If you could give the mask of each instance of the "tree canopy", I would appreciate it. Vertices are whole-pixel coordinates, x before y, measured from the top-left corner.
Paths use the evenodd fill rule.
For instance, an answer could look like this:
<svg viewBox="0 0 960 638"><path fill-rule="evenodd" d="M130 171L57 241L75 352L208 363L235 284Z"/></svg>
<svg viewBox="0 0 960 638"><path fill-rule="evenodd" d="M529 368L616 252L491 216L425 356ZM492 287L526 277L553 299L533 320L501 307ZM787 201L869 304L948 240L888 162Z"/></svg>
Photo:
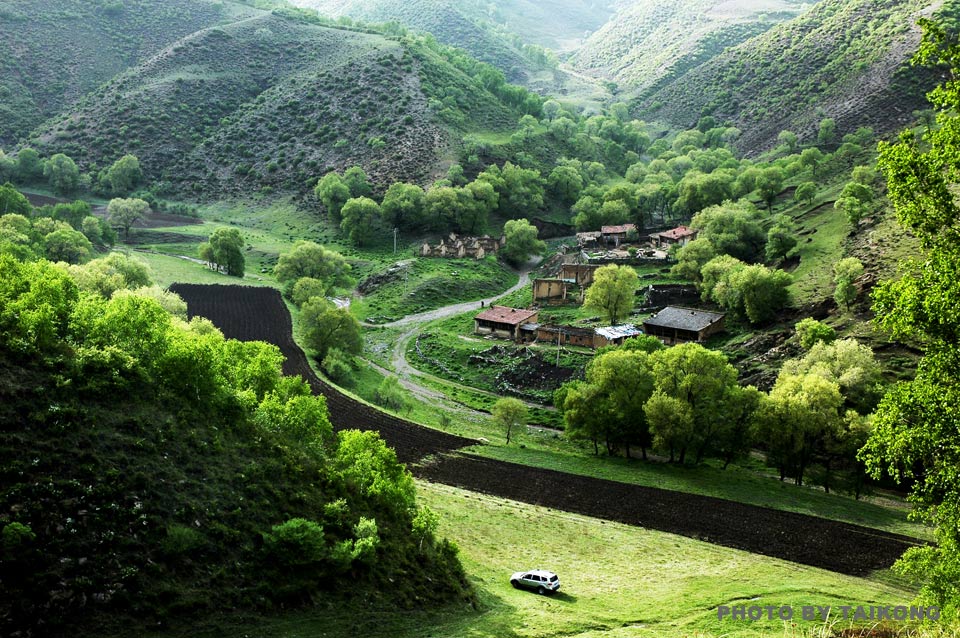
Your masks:
<svg viewBox="0 0 960 638"><path fill-rule="evenodd" d="M633 309L636 299L636 292L639 286L639 278L633 267L611 264L599 267L595 272L593 282L585 293L584 307L602 313L611 326L617 324Z"/></svg>

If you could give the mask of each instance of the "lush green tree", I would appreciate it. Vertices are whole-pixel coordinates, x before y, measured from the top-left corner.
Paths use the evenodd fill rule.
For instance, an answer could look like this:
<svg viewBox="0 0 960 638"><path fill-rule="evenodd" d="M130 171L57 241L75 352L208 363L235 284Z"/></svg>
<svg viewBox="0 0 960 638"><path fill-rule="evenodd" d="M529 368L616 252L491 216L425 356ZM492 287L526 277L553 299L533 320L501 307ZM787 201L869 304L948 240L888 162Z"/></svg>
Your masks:
<svg viewBox="0 0 960 638"><path fill-rule="evenodd" d="M315 197L323 204L331 218L334 222L339 223L341 218L341 212L342 208L346 202L351 196L350 188L341 176L335 172L330 172L319 180L314 190Z"/></svg>
<svg viewBox="0 0 960 638"><path fill-rule="evenodd" d="M774 261L786 259L794 253L798 242L796 231L796 225L791 217L782 214L774 216L772 224L767 233L767 238L765 250L765 254L768 261Z"/></svg>
<svg viewBox="0 0 960 638"><path fill-rule="evenodd" d="M208 242L202 243L199 249L200 257L205 260L214 268L219 271L223 271L230 276L243 277L245 272L245 258L243 252L244 241L239 231L234 228L218 228L210 236Z"/></svg>
<svg viewBox="0 0 960 638"><path fill-rule="evenodd" d="M146 201L136 198L124 199L126 198L114 198L109 203L107 208L108 216L111 224L123 229L125 237L129 237L129 230L136 222L144 218L150 209L149 205Z"/></svg>
<svg viewBox="0 0 960 638"><path fill-rule="evenodd" d="M424 201L424 218L427 226L438 231L449 229L459 215L460 202L457 189L449 186L440 186L434 185L426 191Z"/></svg>
<svg viewBox="0 0 960 638"><path fill-rule="evenodd" d="M687 412L690 416L690 422L684 429L677 423L670 426L671 455L677 451L679 463L684 463L688 449L695 453L695 462L699 464L707 454L711 453L714 440L735 423L718 410L733 387L737 386L737 372L721 353L707 349L700 345L691 343L664 349L650 355L653 363L653 375L656 391L679 402L689 410L677 410L676 403L664 401L658 407L661 417L672 412L680 419Z"/></svg>
<svg viewBox="0 0 960 638"><path fill-rule="evenodd" d="M298 281L305 277L320 281L325 286L323 296L331 294L335 289L350 286L353 282L350 276L351 268L342 255L310 241L298 240L289 252L281 254L274 269L277 280L286 285L290 293Z"/></svg>
<svg viewBox="0 0 960 638"><path fill-rule="evenodd" d="M781 145L786 147L787 154L793 153L796 149L798 142L798 136L790 130L783 130L778 135L778 141Z"/></svg>
<svg viewBox="0 0 960 638"><path fill-rule="evenodd" d="M5 183L12 179L14 179L16 170L16 160L12 157L4 153L4 151L0 148L0 182Z"/></svg>
<svg viewBox="0 0 960 638"><path fill-rule="evenodd" d="M500 253L507 262L517 265L522 264L533 255L542 255L546 248L545 243L538 239L538 229L525 219L507 220L504 226L504 233L505 243Z"/></svg>
<svg viewBox="0 0 960 638"><path fill-rule="evenodd" d="M377 228L377 223L380 218L380 206L372 199L365 197L349 199L344 205L341 212L342 218L340 224L340 228L356 246L365 246L373 236Z"/></svg>
<svg viewBox="0 0 960 638"><path fill-rule="evenodd" d="M44 238L45 256L52 261L60 261L72 264L79 263L89 258L93 248L89 240L82 233L72 229L60 229L48 234Z"/></svg>
<svg viewBox="0 0 960 638"><path fill-rule="evenodd" d="M822 164L825 159L824 155L820 149L816 147L812 147L803 150L800 155L800 161L801 165L811 170L811 174L816 177L818 167Z"/></svg>
<svg viewBox="0 0 960 638"><path fill-rule="evenodd" d="M32 213L32 207L27 198L22 194L11 184L8 182L0 187L0 215L13 214L28 216Z"/></svg>
<svg viewBox="0 0 960 638"><path fill-rule="evenodd" d="M597 396L603 397L602 405L606 406L607 429L605 434L609 454L614 452L613 445L618 444L624 447L625 455L629 458L631 444L640 447L644 459L651 444L651 433L642 407L650 397L654 388L651 359L647 352L642 350L617 349L599 354L586 369L586 381L595 387Z"/></svg>
<svg viewBox="0 0 960 638"><path fill-rule="evenodd" d="M728 202L722 205L709 207L694 215L690 225L700 231L698 238L709 240L719 255L729 255L746 262L759 262L764 254L766 239L766 233L760 223L760 215L754 206L745 201L734 203Z"/></svg>
<svg viewBox="0 0 960 638"><path fill-rule="evenodd" d="M757 428L758 440L765 441L769 461L779 468L781 481L792 474L797 485L801 485L806 471L826 439L835 434L842 424L841 408L843 401L838 384L816 373L798 375L781 373L769 395L761 403L758 413Z"/></svg>
<svg viewBox="0 0 960 638"><path fill-rule="evenodd" d="M715 206L730 198L733 192L734 178L733 174L722 170L714 171L713 173L705 174L698 170L689 170L680 180L677 186L677 195L676 208L691 215L711 206Z"/></svg>
<svg viewBox="0 0 960 638"><path fill-rule="evenodd" d="M835 120L832 118L824 118L819 125L817 140L819 145L828 146L836 142L837 129Z"/></svg>
<svg viewBox="0 0 960 638"><path fill-rule="evenodd" d="M111 298L113 294L120 290L131 290L152 285L149 267L143 262L133 257L117 252L112 252L106 256L96 259L80 266L72 266L69 271L71 276L81 290L98 294L105 299Z"/></svg>
<svg viewBox="0 0 960 638"><path fill-rule="evenodd" d="M547 181L551 194L559 201L563 203L568 204L576 201L584 185L582 177L579 171L570 166L557 165L550 173Z"/></svg>
<svg viewBox="0 0 960 638"><path fill-rule="evenodd" d="M804 357L785 362L781 373L799 375L815 373L837 384L848 408L854 409L861 414L872 412L882 394L882 383L881 368L871 349L852 338L829 342L820 341L812 345Z"/></svg>
<svg viewBox="0 0 960 638"><path fill-rule="evenodd" d="M794 195L795 200L799 202L803 202L808 205L813 202L818 192L818 188L815 182L803 182L797 186Z"/></svg>
<svg viewBox="0 0 960 638"><path fill-rule="evenodd" d="M611 325L615 325L622 319L628 315L635 305L636 292L639 286L639 279L635 270L628 266L609 264L595 270L593 282L586 292L584 303L585 308L602 313Z"/></svg>
<svg viewBox="0 0 960 638"><path fill-rule="evenodd" d="M795 330L801 347L805 350L809 350L816 344L820 342L829 344L836 340L836 331L830 326L811 317L807 317L798 322L795 326Z"/></svg>
<svg viewBox="0 0 960 638"><path fill-rule="evenodd" d="M352 357L338 348L329 348L322 362L321 367L327 377L336 383L344 386L348 386L352 385L354 379L352 361Z"/></svg>
<svg viewBox="0 0 960 638"><path fill-rule="evenodd" d="M514 431L520 429L526 424L528 416L528 410L526 405L518 399L511 397L504 397L497 400L491 409L491 414L493 418L495 425L506 433L506 444L509 445Z"/></svg>
<svg viewBox="0 0 960 638"><path fill-rule="evenodd" d="M351 198L358 198L370 196L372 190L367 175L360 166L352 166L345 171L343 177L344 184L348 187Z"/></svg>
<svg viewBox="0 0 960 638"><path fill-rule="evenodd" d="M565 384L554 393L554 404L564 417L565 433L571 440L588 440L593 443L595 455L599 453L599 442L606 439L608 452L614 447L612 422L610 418L613 409L608 398L601 396L596 385L581 381L574 381Z"/></svg>
<svg viewBox="0 0 960 638"><path fill-rule="evenodd" d="M301 307L301 328L305 344L316 352L318 359L322 361L330 348L336 347L345 353L358 354L362 351L362 340L359 323L347 309L335 307L324 299L312 298Z"/></svg>
<svg viewBox="0 0 960 638"><path fill-rule="evenodd" d="M478 179L490 182L499 195L498 206L500 213L510 218L518 218L540 209L543 205L543 198L544 192L543 181L539 172L532 169L526 169L507 161L500 170L494 164L479 175Z"/></svg>
<svg viewBox="0 0 960 638"><path fill-rule="evenodd" d="M59 203L54 206L51 212L51 217L55 219L65 221L72 227L77 230L81 230L81 226L84 219L91 215L92 210L90 206L86 201L78 200L71 203Z"/></svg>
<svg viewBox="0 0 960 638"><path fill-rule="evenodd" d="M704 265L717 256L716 250L707 238L697 238L679 249L676 254L676 263L671 269L671 274L675 277L698 283L702 281L701 271Z"/></svg>
<svg viewBox="0 0 960 638"><path fill-rule="evenodd" d="M107 186L112 193L119 196L126 195L132 191L141 181L143 176L139 160L135 155L127 154L114 162L107 171L104 176L104 185Z"/></svg>
<svg viewBox="0 0 960 638"><path fill-rule="evenodd" d="M406 229L417 225L420 221L424 203L424 190L418 186L400 182L396 182L388 188L383 198L380 210L383 222L387 227Z"/></svg>
<svg viewBox="0 0 960 638"><path fill-rule="evenodd" d="M703 266L701 271L702 281L700 285L702 295L705 300L712 300L727 310L743 314L752 324L761 324L772 320L778 311L785 307L789 301L788 287L792 280L789 274L781 270L772 270L760 265L748 265L726 254L715 258Z"/></svg>
<svg viewBox="0 0 960 638"><path fill-rule="evenodd" d="M88 238L93 245L103 245L104 239L100 220L96 217L92 216L87 216L82 219L80 227L81 232Z"/></svg>
<svg viewBox="0 0 960 638"><path fill-rule="evenodd" d="M43 163L38 153L33 148L25 147L18 152L17 158L16 175L19 182L24 183L30 183L39 180L43 175Z"/></svg>
<svg viewBox="0 0 960 638"><path fill-rule="evenodd" d="M47 179L50 186L55 192L62 194L67 194L78 190L80 183L80 173L78 167L72 159L65 154L59 153L54 155L44 164L43 173Z"/></svg>
<svg viewBox="0 0 960 638"><path fill-rule="evenodd" d="M843 307L849 311L851 305L856 299L858 293L855 282L864 272L864 267L860 261L853 257L849 257L840 260L834 266L834 281L835 285L834 298L838 305Z"/></svg>
<svg viewBox="0 0 960 638"><path fill-rule="evenodd" d="M689 441L694 437L695 428L692 407L686 402L657 390L642 407L652 435L652 444L655 449L667 451L669 455L669 462L673 463L677 454L680 453L680 462L683 463L684 457Z"/></svg>
<svg viewBox="0 0 960 638"><path fill-rule="evenodd" d="M777 196L783 189L785 176L782 170L776 167L767 167L761 171L756 181L755 187L760 196L767 205L769 211L772 207L772 203Z"/></svg>
<svg viewBox="0 0 960 638"><path fill-rule="evenodd" d="M415 510L415 486L411 475L403 464L398 461L395 452L383 442L378 433L371 431L344 430L337 433L338 443L333 465L349 489L365 500L375 498L397 515L406 514Z"/></svg>

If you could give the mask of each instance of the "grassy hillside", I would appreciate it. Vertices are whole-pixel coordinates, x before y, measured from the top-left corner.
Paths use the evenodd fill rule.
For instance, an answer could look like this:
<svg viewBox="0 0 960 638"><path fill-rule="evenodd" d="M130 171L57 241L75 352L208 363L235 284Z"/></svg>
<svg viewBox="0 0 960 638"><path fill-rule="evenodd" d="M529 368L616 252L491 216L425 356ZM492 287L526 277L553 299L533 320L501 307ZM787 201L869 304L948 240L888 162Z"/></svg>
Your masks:
<svg viewBox="0 0 960 638"><path fill-rule="evenodd" d="M644 90L667 78L672 78L720 53L727 47L737 44L768 29L776 23L796 16L806 5L794 0L765 0L761 2L728 2L717 0L656 0L652 2L623 3L615 16L587 39L571 59L572 66L578 71L616 83L630 94Z"/></svg>
<svg viewBox="0 0 960 638"><path fill-rule="evenodd" d="M356 432L333 434L323 398L315 398L302 380L279 376L283 357L274 345L228 341L206 321L176 321L153 300L125 290L108 301L97 293L81 292L65 270L46 262L22 264L4 255L0 257L0 425L0 582L0 634L50 636L140 635L165 628L195 632L198 623L299 607L361 599L371 609L417 608L470 595L451 545L435 542L430 524L417 527L413 481L381 441Z"/></svg>
<svg viewBox="0 0 960 638"><path fill-rule="evenodd" d="M835 119L840 134L869 125L879 132L887 132L901 128L913 118L912 111L925 107L924 93L935 85L934 73L907 65L919 42L920 32L915 23L920 14L928 14L943 3L926 0L824 0L804 15L730 49L665 84L645 93L638 104L640 114L676 125L687 125L708 113L743 130L738 145L745 150L758 150L772 146L780 130L793 130L804 140L815 139L819 122L826 117Z"/></svg>
<svg viewBox="0 0 960 638"><path fill-rule="evenodd" d="M172 0L161 2L142 0L38 0L27 2L0 1L0 146L8 147L46 119L122 71L150 57L167 45L198 30L255 15L258 11L235 2L210 0Z"/></svg>
<svg viewBox="0 0 960 638"><path fill-rule="evenodd" d="M74 113L50 122L30 141L43 153L64 152L78 160L84 170L105 166L126 153L136 153L150 182L162 181L157 190L208 199L258 191L307 189L307 181L335 168L361 164L375 181L400 180L427 182L433 165L445 152L450 128L485 129L508 126L519 116L435 53L409 40L405 45L380 35L322 27L301 18L265 14L239 22L193 33L90 95ZM445 107L466 113L460 120L441 119Z"/></svg>

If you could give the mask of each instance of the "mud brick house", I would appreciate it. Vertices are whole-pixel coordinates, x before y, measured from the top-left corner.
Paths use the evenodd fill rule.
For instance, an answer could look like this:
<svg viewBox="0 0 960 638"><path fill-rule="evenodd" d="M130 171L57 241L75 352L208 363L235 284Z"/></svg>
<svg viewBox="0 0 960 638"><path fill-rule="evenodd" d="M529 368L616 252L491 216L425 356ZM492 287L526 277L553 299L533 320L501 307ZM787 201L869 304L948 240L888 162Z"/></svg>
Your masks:
<svg viewBox="0 0 960 638"><path fill-rule="evenodd" d="M581 232L576 234L577 245L581 248L595 248L600 238L601 234L599 231L588 231L586 232Z"/></svg>
<svg viewBox="0 0 960 638"><path fill-rule="evenodd" d="M632 231L636 234L637 230L635 224L621 224L623 225L601 226L601 241L607 245L611 244L618 246L627 240L628 233Z"/></svg>
<svg viewBox="0 0 960 638"><path fill-rule="evenodd" d="M651 239L656 246L669 248L670 246L677 245L684 246L688 243L696 238L699 232L698 230L682 225L664 232L654 233L650 235Z"/></svg>
<svg viewBox="0 0 960 638"><path fill-rule="evenodd" d="M643 334L643 331L630 324L619 325L595 329L596 336L594 343L594 347L601 347L609 345L621 345L627 339L638 336Z"/></svg>
<svg viewBox="0 0 960 638"><path fill-rule="evenodd" d="M490 335L519 341L521 337L520 329L524 324L536 324L539 310L529 310L500 306L493 306L475 316L475 334Z"/></svg>
<svg viewBox="0 0 960 638"><path fill-rule="evenodd" d="M595 271L601 266L594 264L580 264L566 263L561 266L559 279L575 284L583 288L585 288L592 284Z"/></svg>
<svg viewBox="0 0 960 638"><path fill-rule="evenodd" d="M532 287L532 298L534 303L542 302L551 303L561 303L566 301L568 284L563 279L551 278L539 278L533 280Z"/></svg>
<svg viewBox="0 0 960 638"><path fill-rule="evenodd" d="M439 244L432 246L427 243L423 244L420 249L420 256L425 257L454 258L473 258L478 260L483 258L488 254L495 254L503 245L505 240L502 236L499 240L485 235L481 237L460 237L453 232L448 237L440 240Z"/></svg>
<svg viewBox="0 0 960 638"><path fill-rule="evenodd" d="M536 332L536 340L541 342L557 344L559 339L559 345L569 345L594 348L595 336L595 331L591 328L583 328L571 326L547 325L538 325Z"/></svg>
<svg viewBox="0 0 960 638"><path fill-rule="evenodd" d="M680 307L668 306L652 316L643 322L643 331L647 334L660 338L667 345L684 342L702 342L712 335L724 331L724 324L725 314Z"/></svg>

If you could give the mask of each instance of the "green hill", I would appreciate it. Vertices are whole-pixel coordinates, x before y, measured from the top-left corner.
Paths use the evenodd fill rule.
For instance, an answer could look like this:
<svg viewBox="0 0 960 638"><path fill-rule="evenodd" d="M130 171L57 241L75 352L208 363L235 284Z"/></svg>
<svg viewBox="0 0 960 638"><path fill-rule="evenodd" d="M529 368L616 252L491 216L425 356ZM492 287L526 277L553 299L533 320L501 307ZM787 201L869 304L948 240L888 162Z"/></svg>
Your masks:
<svg viewBox="0 0 960 638"><path fill-rule="evenodd" d="M723 0L655 0L651 2L624 2L619 11L601 28L591 35L573 55L570 62L577 71L618 84L619 88L631 95L644 90L667 78L674 78L724 50L770 28L776 23L796 16L807 5L796 0L764 0L760 2L731 2Z"/></svg>
<svg viewBox="0 0 960 638"><path fill-rule="evenodd" d="M673 125L688 126L707 113L740 129L743 133L738 144L743 150L761 150L773 145L780 130L793 130L804 140L815 139L822 118L835 118L839 134L846 133L862 126L872 126L879 134L899 129L914 119L912 111L926 107L924 95L936 82L934 72L910 66L908 62L916 50L921 35L915 19L938 8L941 3L928 0L823 0L807 13L728 50L673 79L643 93L636 109L644 117L658 119Z"/></svg>
<svg viewBox="0 0 960 638"><path fill-rule="evenodd" d="M376 435L346 431L334 436L323 399L312 396L305 381L279 376L283 357L275 346L226 340L208 321L175 321L156 301L124 290L107 301L97 293L80 292L65 270L47 262L18 263L6 255L0 256L0 537L0 635L70 636L145 635L156 630L189 636L211 624L228 624L300 606L324 606L354 601L371 611L430 606L470 594L454 549L433 537L428 518L418 518L412 478Z"/></svg>
<svg viewBox="0 0 960 638"><path fill-rule="evenodd" d="M169 0L162 2L143 0L33 0L28 3L5 0L0 3L0 146L8 147L46 119L124 70L150 57L165 46L200 29L249 17L259 12L235 2L211 0Z"/></svg>
<svg viewBox="0 0 960 638"><path fill-rule="evenodd" d="M105 166L126 153L137 154L150 182L162 181L158 190L209 199L265 189L305 190L308 180L335 168L361 164L375 181L428 181L438 160L446 154L452 131L499 130L512 126L519 115L436 52L412 40L399 41L376 34L324 27L304 18L274 12L194 33L170 46L146 62L123 73L82 101L76 111L45 124L29 142L44 154L62 151L75 158L84 170Z"/></svg>

